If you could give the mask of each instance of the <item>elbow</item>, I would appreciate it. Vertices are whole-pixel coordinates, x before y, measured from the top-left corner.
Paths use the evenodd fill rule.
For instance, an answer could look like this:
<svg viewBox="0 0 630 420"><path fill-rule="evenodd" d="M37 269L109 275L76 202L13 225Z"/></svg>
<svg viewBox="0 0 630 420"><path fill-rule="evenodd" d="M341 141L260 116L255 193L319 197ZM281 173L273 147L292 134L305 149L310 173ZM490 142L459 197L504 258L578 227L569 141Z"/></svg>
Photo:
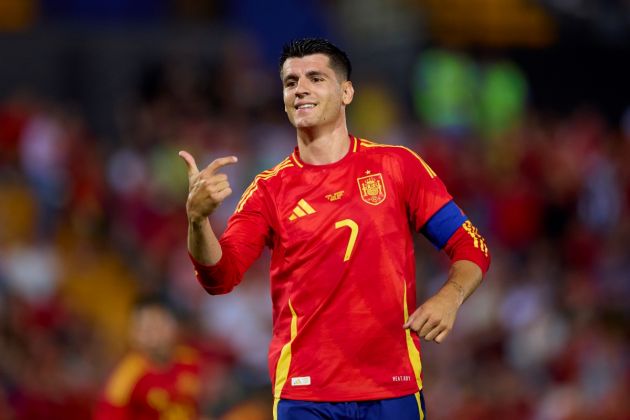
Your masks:
<svg viewBox="0 0 630 420"><path fill-rule="evenodd" d="M232 291L236 285L240 283L243 273L239 271L235 265L230 263L227 258L222 258L216 265L208 266L197 262L191 255L190 257L193 263L195 270L195 276L198 282L209 295L219 295L226 294Z"/></svg>
<svg viewBox="0 0 630 420"><path fill-rule="evenodd" d="M491 260L490 252L484 239L470 223L466 221L451 237L444 248L444 250L448 255L452 262L460 260L467 260L472 262L481 267L483 277L489 269Z"/></svg>
<svg viewBox="0 0 630 420"><path fill-rule="evenodd" d="M218 278L214 276L210 276L208 272L199 272L197 269L196 274L197 280L206 292L211 295L219 295L226 294L232 291L236 285L240 282L238 278L222 277Z"/></svg>
<svg viewBox="0 0 630 420"><path fill-rule="evenodd" d="M454 263L458 261L467 261L472 263L479 267L481 271L481 276L483 280L490 266L491 258L489 253L482 253L475 249L469 249L467 250L462 250L462 252L458 252L451 256L450 257L451 263Z"/></svg>
<svg viewBox="0 0 630 420"><path fill-rule="evenodd" d="M234 289L234 286L208 286L202 285L205 291L209 294L214 296L215 295L222 295L226 294L230 292Z"/></svg>

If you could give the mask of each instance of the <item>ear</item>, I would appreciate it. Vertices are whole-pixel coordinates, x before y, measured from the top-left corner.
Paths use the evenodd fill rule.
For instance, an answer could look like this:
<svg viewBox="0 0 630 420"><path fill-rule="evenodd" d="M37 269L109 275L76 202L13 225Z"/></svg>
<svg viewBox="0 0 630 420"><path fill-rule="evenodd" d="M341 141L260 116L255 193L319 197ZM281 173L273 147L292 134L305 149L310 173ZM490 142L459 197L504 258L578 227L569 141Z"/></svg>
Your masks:
<svg viewBox="0 0 630 420"><path fill-rule="evenodd" d="M354 94L354 89L351 81L347 80L349 81L344 81L342 84L342 102L344 105L348 105L352 102Z"/></svg>

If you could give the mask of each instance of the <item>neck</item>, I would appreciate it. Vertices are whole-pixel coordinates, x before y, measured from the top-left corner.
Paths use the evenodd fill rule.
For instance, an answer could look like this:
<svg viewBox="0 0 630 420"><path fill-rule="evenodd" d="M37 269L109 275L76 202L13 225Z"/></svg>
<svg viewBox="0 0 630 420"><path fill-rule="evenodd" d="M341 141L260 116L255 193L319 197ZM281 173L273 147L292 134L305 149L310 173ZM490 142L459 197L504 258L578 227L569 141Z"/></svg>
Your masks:
<svg viewBox="0 0 630 420"><path fill-rule="evenodd" d="M309 164L316 165L322 165L334 163L342 159L347 153L350 146L349 137L347 128L344 124L323 132L313 127L297 129L297 138L298 148L302 161Z"/></svg>
<svg viewBox="0 0 630 420"><path fill-rule="evenodd" d="M154 365L160 368L163 368L168 366L172 364L173 360L173 354L169 352L165 353L153 353L149 355L149 358Z"/></svg>

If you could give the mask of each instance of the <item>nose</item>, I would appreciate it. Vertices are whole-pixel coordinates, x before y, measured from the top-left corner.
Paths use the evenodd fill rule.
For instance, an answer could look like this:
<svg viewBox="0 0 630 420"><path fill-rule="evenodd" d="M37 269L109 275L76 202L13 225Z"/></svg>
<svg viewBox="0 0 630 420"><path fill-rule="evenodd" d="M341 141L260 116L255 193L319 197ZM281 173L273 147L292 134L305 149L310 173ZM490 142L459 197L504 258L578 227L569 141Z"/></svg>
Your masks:
<svg viewBox="0 0 630 420"><path fill-rule="evenodd" d="M299 78L297 82L295 93L297 97L302 97L308 94L309 92L308 86L308 82L303 78Z"/></svg>

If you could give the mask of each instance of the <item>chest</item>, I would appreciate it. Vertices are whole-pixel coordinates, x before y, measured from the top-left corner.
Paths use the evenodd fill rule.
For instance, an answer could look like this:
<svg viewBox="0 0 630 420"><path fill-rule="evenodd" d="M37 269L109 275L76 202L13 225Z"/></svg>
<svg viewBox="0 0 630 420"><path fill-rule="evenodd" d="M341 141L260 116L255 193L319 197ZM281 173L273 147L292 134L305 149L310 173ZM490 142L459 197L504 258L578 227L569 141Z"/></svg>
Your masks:
<svg viewBox="0 0 630 420"><path fill-rule="evenodd" d="M297 247L306 242L311 243L315 239L328 244L325 239L338 234L345 229L349 229L354 235L361 231L361 237L373 235L382 237L399 230L406 222L404 194L398 168L389 166L377 160L363 160L344 167L335 167L323 170L306 170L295 176L285 179L280 188L276 197L276 232L280 234L282 241L288 248Z"/></svg>
<svg viewBox="0 0 630 420"><path fill-rule="evenodd" d="M200 389L199 375L194 371L186 369L172 369L172 370L161 372L149 372L137 383L132 397L134 404L138 409L154 411L160 413L170 412L176 410L192 411Z"/></svg>

